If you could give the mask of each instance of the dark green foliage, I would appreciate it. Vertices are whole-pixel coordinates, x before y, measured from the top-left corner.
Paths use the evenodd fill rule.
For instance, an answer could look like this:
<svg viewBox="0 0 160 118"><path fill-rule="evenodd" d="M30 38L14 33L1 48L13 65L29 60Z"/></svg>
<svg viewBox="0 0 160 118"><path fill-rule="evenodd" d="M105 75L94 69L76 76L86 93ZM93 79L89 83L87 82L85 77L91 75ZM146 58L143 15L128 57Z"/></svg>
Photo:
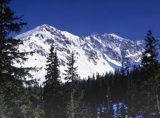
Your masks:
<svg viewBox="0 0 160 118"><path fill-rule="evenodd" d="M79 80L77 72L77 67L75 67L75 62L76 64L74 53L68 58L67 66L67 70L65 70L65 77L66 83L62 84L60 81L58 59L57 54L53 47L51 47L49 55L47 59L47 66L46 70L47 72L46 77L45 75L46 80L43 87L35 84L33 85L28 81L26 81L26 75L31 76L27 73L31 68L21 68L13 66L14 63L19 63L23 60L26 60L25 55L28 53L21 52L16 49L21 42L22 41L13 39L10 34L13 33L17 33L26 23L22 22L21 17L16 16L9 6L9 0L0 0L0 118L96 118L98 115L101 118L112 118L115 114L118 118L122 117L123 118L127 115L134 117L138 114L142 114L145 118L160 117L158 113L160 113L160 65L157 59L158 52L156 50L157 46L157 42L153 35L151 31L149 31L145 40L146 44L142 59L142 67L134 67L133 71L128 71L123 58L122 63L123 66L121 71L117 71L113 74L114 73L109 73L103 76L97 74L97 76L90 77L86 80ZM112 107L113 104L117 104L118 108L120 103L122 103L123 108L118 110L116 115ZM152 115L154 112L155 116Z"/></svg>
<svg viewBox="0 0 160 118"><path fill-rule="evenodd" d="M67 102L67 108L66 106L67 116L70 118L75 118L77 114L77 112L80 106L79 105L79 101L77 97L76 96L77 90L76 81L77 83L77 78L78 76L76 70L77 72L77 67L73 67L75 66L75 61L76 63L73 51L71 55L68 59L67 66L67 70L64 71L67 73L64 73L65 77L66 82L67 80L68 85L69 85L67 89L68 89L68 96L70 96Z"/></svg>
<svg viewBox="0 0 160 118"><path fill-rule="evenodd" d="M78 75L76 71L77 71L77 67L75 67L75 61L76 63L75 58L73 51L70 57L68 57L67 68L67 70L65 70L65 74L64 75L66 76L65 79L67 82L73 82L77 80L78 79Z"/></svg>
<svg viewBox="0 0 160 118"><path fill-rule="evenodd" d="M18 46L21 42L20 40L16 40L11 37L10 34L19 32L24 25L26 25L26 23L22 21L21 17L16 16L12 10L9 6L9 0L1 0L0 3L0 92L1 96L3 96L4 108L3 109L4 113L4 117L9 118L22 118L23 116L22 110L21 107L23 104L22 99L22 95L24 91L24 84L28 83L26 80L26 75L28 75L29 68L21 68L13 66L13 64L17 62L18 63L22 61L27 59L24 56L27 54L17 50ZM17 113L18 111L18 115Z"/></svg>
<svg viewBox="0 0 160 118"><path fill-rule="evenodd" d="M160 102L159 96L160 90L159 92L160 86L160 82L159 77L160 67L158 63L158 59L157 58L158 54L157 50L158 42L153 36L151 31L148 31L147 38L146 36L145 43L146 43L145 50L143 54L142 63L143 67L142 69L143 77L142 84L143 84L142 88L144 89L143 91L144 97L145 95L147 99L148 97L147 101L148 105L147 103L148 109L147 107L146 112L150 111L151 110L158 112L160 112L160 107L159 100Z"/></svg>
<svg viewBox="0 0 160 118"><path fill-rule="evenodd" d="M58 53L54 52L54 48L52 47L51 46L49 57L47 59L47 66L46 64L47 68L46 67L47 72L46 77L45 75L46 80L45 84L52 84L53 81L60 81L58 80L59 76L59 72L58 65L59 67L58 62L57 54Z"/></svg>
<svg viewBox="0 0 160 118"><path fill-rule="evenodd" d="M45 118L55 118L62 117L63 113L63 96L62 96L63 94L61 88L61 84L59 80L59 72L58 65L59 67L58 61L57 54L53 47L51 47L49 57L47 59L47 69L46 67L47 72L46 77L45 75L46 80L44 84L44 94L43 92L44 100L44 104Z"/></svg>
<svg viewBox="0 0 160 118"><path fill-rule="evenodd" d="M145 46L145 50L143 54L142 61L142 63L145 68L149 65L153 65L158 63L157 57L158 55L157 48L156 50L158 43L157 41L152 34L151 30L149 30L145 39L145 44L146 42Z"/></svg>
<svg viewBox="0 0 160 118"><path fill-rule="evenodd" d="M30 86L25 88L25 94L23 94L23 100L22 98L23 104L21 107L23 115L24 118L44 118L43 102L42 91L42 87L41 87L37 85L33 85L35 86Z"/></svg>

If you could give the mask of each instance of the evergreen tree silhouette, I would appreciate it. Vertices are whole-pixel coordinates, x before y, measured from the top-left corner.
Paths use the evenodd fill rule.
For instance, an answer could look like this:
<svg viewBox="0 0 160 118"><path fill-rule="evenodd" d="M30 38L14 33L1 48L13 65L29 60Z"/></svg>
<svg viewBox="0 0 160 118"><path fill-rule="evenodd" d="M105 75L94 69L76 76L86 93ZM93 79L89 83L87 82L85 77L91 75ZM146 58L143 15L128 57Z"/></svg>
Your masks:
<svg viewBox="0 0 160 118"><path fill-rule="evenodd" d="M47 60L47 64L46 67L47 65L46 71L47 69L47 73L45 77L46 81L44 83L45 87L44 85L44 105L45 117L48 118L56 118L61 117L62 113L63 114L62 110L63 112L62 105L61 107L63 100L62 101L63 96L62 96L63 94L61 88L61 83L59 79L60 75L59 77L59 70L58 66L59 67L57 54L53 47L51 47L49 56L48 56Z"/></svg>
<svg viewBox="0 0 160 118"><path fill-rule="evenodd" d="M26 75L28 75L29 77L28 71L31 69L27 68L24 68L13 66L14 63L19 63L23 60L26 60L25 55L28 53L21 52L17 49L19 44L21 44L21 41L17 39L17 40L12 37L11 34L13 33L17 33L22 30L20 29L27 24L26 23L22 21L21 17L15 15L15 14L12 10L9 5L10 0L1 0L0 3L0 94L4 97L3 101L4 99L5 108L5 117L14 118L22 118L22 111L21 109L22 101L20 100L22 96L21 96L23 92L24 84L28 83L26 80ZM18 111L18 115L17 113Z"/></svg>
<svg viewBox="0 0 160 118"><path fill-rule="evenodd" d="M145 49L142 55L142 65L146 68L148 68L148 66L152 66L158 63L157 57L158 55L157 48L156 50L158 43L156 39L155 39L153 35L151 30L149 30L145 39Z"/></svg>
<svg viewBox="0 0 160 118"><path fill-rule="evenodd" d="M149 109L149 111L154 110L152 111L160 112L160 100L159 95L160 91L160 78L159 73L160 68L158 62L157 56L158 56L157 48L158 44L157 40L155 39L151 31L149 30L145 39L145 44L146 42L145 49L145 50L142 56L142 61L143 69L142 67L143 73L143 83L142 87L144 87L143 91L144 91L147 97L146 97L148 102L147 106L149 106L144 108L149 108L147 109L146 109L146 113ZM156 108L153 106L157 106Z"/></svg>

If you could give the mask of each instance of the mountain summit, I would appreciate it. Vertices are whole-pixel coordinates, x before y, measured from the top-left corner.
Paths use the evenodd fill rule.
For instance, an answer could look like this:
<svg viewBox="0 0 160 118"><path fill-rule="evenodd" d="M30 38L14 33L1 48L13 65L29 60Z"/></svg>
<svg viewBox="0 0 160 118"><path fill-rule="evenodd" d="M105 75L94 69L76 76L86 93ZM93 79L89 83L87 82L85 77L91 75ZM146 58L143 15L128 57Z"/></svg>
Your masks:
<svg viewBox="0 0 160 118"><path fill-rule="evenodd" d="M88 76L92 76L98 74L104 74L107 72L114 72L114 70L121 67L122 66L122 62L124 62L126 66L132 66L132 65L140 63L141 59L141 56L143 49L142 41L132 41L121 37L115 34L108 34L106 33L101 35L99 34L93 34L89 36L83 37L77 36L73 34L66 31L62 31L55 28L46 24L44 24L33 29L20 35L16 36L17 39L19 39L23 40L23 44L20 45L19 48L20 51L24 51L27 52L32 51L36 52L32 55L28 55L29 60L21 64L15 64L18 66L32 67L36 67L38 71L31 71L30 73L32 74L34 78L40 79L40 82L43 82L46 72L45 70L46 66L46 57L48 56L50 47L52 44L57 51L59 61L61 74L61 78L65 78L63 76L64 71L66 68L66 64L68 56L70 56L72 50L75 54L77 62L76 63L78 67L78 74L79 74L81 78L87 78Z"/></svg>

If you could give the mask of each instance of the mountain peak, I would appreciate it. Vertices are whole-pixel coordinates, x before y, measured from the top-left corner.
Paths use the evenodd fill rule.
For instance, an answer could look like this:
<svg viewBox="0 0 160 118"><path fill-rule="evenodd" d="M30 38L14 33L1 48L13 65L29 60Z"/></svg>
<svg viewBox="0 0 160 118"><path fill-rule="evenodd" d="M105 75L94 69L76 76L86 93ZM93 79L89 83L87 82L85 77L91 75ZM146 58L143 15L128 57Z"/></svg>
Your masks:
<svg viewBox="0 0 160 118"><path fill-rule="evenodd" d="M110 34L106 33L102 36L109 36L113 38L114 39L123 39L125 38L121 37L118 35L114 33L108 33Z"/></svg>
<svg viewBox="0 0 160 118"><path fill-rule="evenodd" d="M116 34L112 33L109 33L111 34L107 34L115 38L120 39L125 39Z"/></svg>
<svg viewBox="0 0 160 118"><path fill-rule="evenodd" d="M15 37L17 39L22 39L26 37L31 36L33 34L39 33L42 32L44 33L47 32L60 31L54 27L47 24L43 24L43 25L38 26L29 31L23 33Z"/></svg>
<svg viewBox="0 0 160 118"><path fill-rule="evenodd" d="M102 35L104 37L108 39L110 39L122 41L132 41L126 38L124 38L118 35L113 33L108 33L110 34L106 33Z"/></svg>
<svg viewBox="0 0 160 118"><path fill-rule="evenodd" d="M46 71L45 72L46 64L46 59L49 52L50 46L52 45L56 48L59 59L61 75L63 80L63 73L66 68L67 59L69 55L73 50L74 52L76 57L78 69L77 71L81 78L87 78L88 76L92 76L97 74L98 73L101 75L107 72L114 72L114 68L115 70L121 66L122 58L121 52L123 51L125 52L124 57L128 57L125 60L127 64L135 64L139 62L141 57L142 47L136 42L133 41L133 43L129 42L128 40L121 37L115 34L105 34L101 35L97 33L95 33L87 37L82 38L66 31L59 30L47 24L43 24L35 28L16 37L22 40L23 40L23 44L19 46L19 50L24 52L28 52L32 51L36 52L31 56L28 56L28 61L20 66L31 67L36 67L38 70L38 72L31 72L34 78L42 79L40 80L43 82L45 77Z"/></svg>
<svg viewBox="0 0 160 118"><path fill-rule="evenodd" d="M46 30L48 31L53 30L51 31L56 30L58 30L56 28L47 24L43 24L43 25L38 26L34 29L39 30Z"/></svg>
<svg viewBox="0 0 160 118"><path fill-rule="evenodd" d="M40 27L53 27L47 24L42 24L44 25L40 25Z"/></svg>

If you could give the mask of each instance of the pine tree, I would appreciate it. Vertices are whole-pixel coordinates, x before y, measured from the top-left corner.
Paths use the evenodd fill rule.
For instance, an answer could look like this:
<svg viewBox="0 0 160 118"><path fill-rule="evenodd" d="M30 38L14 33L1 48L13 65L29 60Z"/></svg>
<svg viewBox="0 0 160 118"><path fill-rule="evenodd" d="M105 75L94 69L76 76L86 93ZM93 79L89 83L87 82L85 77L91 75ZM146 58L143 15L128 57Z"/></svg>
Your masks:
<svg viewBox="0 0 160 118"><path fill-rule="evenodd" d="M59 67L57 55L56 50L54 53L54 49L52 45L51 47L49 57L47 59L47 63L46 67L47 65L46 71L47 69L47 73L45 77L46 79L46 83L48 84L50 84L54 81L52 80L56 81L60 81L58 79L60 75L58 74L60 73L58 67Z"/></svg>
<svg viewBox="0 0 160 118"><path fill-rule="evenodd" d="M157 41L152 34L152 33L149 29L147 36L145 40L146 45L145 46L145 50L142 56L142 62L143 68L141 69L145 72L143 72L144 76L143 78L144 78L143 84L145 88L144 87L144 92L146 92L146 95L148 99L148 108L151 108L148 110L155 109L155 111L159 112L160 113L159 95L160 91L159 90L160 86L160 82L158 74L159 72L160 67L159 66L157 58L158 54L157 49L158 42ZM153 106L157 106L156 109Z"/></svg>
<svg viewBox="0 0 160 118"><path fill-rule="evenodd" d="M0 3L0 49L0 94L3 94L4 98L5 106L5 117L9 117L16 118L22 117L21 110L20 108L22 103L21 99L21 95L24 91L23 90L23 84L27 82L25 76L28 74L29 68L21 68L13 66L13 65L15 62L19 62L22 60L26 60L26 58L24 57L26 54L27 53L20 52L17 50L18 46L21 42L20 40L16 40L12 38L10 34L19 32L24 25L26 25L26 23L22 21L21 17L16 16L15 14L9 6L9 1L11 0L1 0ZM19 114L16 113L19 112Z"/></svg>
<svg viewBox="0 0 160 118"><path fill-rule="evenodd" d="M158 55L157 48L156 50L158 43L156 39L155 39L151 31L152 30L149 30L145 39L145 49L142 56L142 65L146 68L148 68L148 66L152 66L158 63L157 57Z"/></svg>
<svg viewBox="0 0 160 118"><path fill-rule="evenodd" d="M72 51L71 57L68 58L67 66L68 66L66 71L65 69L65 75L64 73L65 77L66 75L65 80L68 82L74 83L78 78L78 75L76 71L77 71L77 67L75 67L75 61L76 63L75 58L75 56L73 52Z"/></svg>
<svg viewBox="0 0 160 118"><path fill-rule="evenodd" d="M68 83L70 83L70 89L69 87L70 91L70 101L68 103L67 110L69 117L70 118L75 118L77 113L77 111L76 113L78 107L77 107L79 103L78 103L76 95L77 91L76 83L78 79L78 75L76 71L77 71L77 67L75 67L75 61L76 63L74 53L72 52L70 57L68 58L67 67L68 65L67 70L64 71L67 73L63 74L66 76L65 79L67 82Z"/></svg>
<svg viewBox="0 0 160 118"><path fill-rule="evenodd" d="M59 67L58 69L59 65L58 62L57 53L55 52L53 47L51 47L49 57L47 59L47 63L46 67L47 65L46 71L47 69L47 73L45 77L46 80L44 84L45 84L44 89L44 103L45 117L48 118L56 118L60 117L61 114L62 116L62 106L61 106L63 102L62 99L61 82L60 84L59 77Z"/></svg>

